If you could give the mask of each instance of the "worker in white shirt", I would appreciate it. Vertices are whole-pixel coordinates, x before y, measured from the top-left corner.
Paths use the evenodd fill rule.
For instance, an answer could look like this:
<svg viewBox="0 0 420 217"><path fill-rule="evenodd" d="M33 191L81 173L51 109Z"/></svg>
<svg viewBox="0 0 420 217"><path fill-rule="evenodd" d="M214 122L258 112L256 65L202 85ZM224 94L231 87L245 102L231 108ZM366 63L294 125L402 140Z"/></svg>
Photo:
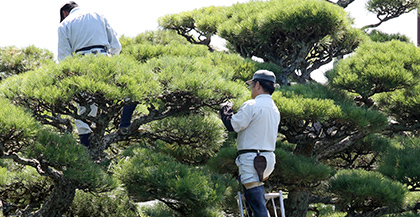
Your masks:
<svg viewBox="0 0 420 217"><path fill-rule="evenodd" d="M273 172L275 164L275 156L274 152L280 119L280 114L271 96L275 89L275 84L276 78L273 72L266 70L259 70L254 73L253 78L247 82L251 89L251 95L252 99L243 103L236 114L233 114L232 105L228 103L223 105L220 112L223 123L229 131L234 131L238 133L237 144L238 155L236 161L239 171L239 179L243 185L245 190L244 194L247 201L256 217L264 217L269 216L265 204L263 181Z"/></svg>
<svg viewBox="0 0 420 217"><path fill-rule="evenodd" d="M117 33L110 26L106 18L94 12L88 12L81 10L74 1L71 1L63 5L60 9L60 24L58 30L58 61L62 61L65 57L73 55L74 53L84 55L89 54L116 55L120 53L121 49L121 45L118 39ZM76 127L82 144L88 147L89 145L89 137L92 131L89 125L80 120L75 120ZM120 128L125 128L129 126L132 114L135 109L136 105L130 105L124 106L121 121ZM94 117L97 115L97 106L92 103L90 113L87 115ZM79 109L79 115L84 113L87 109L84 107L78 105Z"/></svg>

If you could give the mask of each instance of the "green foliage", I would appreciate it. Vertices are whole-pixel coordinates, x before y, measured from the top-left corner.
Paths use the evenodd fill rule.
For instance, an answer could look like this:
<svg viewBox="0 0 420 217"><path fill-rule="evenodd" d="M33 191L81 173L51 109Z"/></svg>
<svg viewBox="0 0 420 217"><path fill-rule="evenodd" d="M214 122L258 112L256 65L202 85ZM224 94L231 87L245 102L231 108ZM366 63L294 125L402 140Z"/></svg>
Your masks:
<svg viewBox="0 0 420 217"><path fill-rule="evenodd" d="M415 206L420 200L420 192L418 191L410 191L406 198L406 203L408 207L413 206Z"/></svg>
<svg viewBox="0 0 420 217"><path fill-rule="evenodd" d="M223 73L228 80L240 78L239 73L246 73L246 77L244 81L249 79L256 70L255 66L260 64L249 60L245 60L239 56L234 54L228 54L220 52L210 52L203 46L193 46L181 42L176 39L176 37L181 37L170 31L159 31L157 32L149 32L140 35L128 42L129 46L125 47L123 53L133 57L137 60L144 63L154 58L167 57L179 57L184 56L190 59L199 58L195 61L207 67L217 68L217 71Z"/></svg>
<svg viewBox="0 0 420 217"><path fill-rule="evenodd" d="M388 17L397 17L403 13L407 13L418 8L420 5L420 1L416 0L399 1L391 0L369 0L366 5L367 10L376 14L378 14L378 19L379 17L382 21L383 20Z"/></svg>
<svg viewBox="0 0 420 217"><path fill-rule="evenodd" d="M420 50L411 44L397 41L390 41L392 42L380 43L368 42L361 45L353 56L347 58L339 62L337 66L326 74L332 86L358 94L365 98L373 96L374 94L393 91L398 89L410 87L418 83L416 78L420 72Z"/></svg>
<svg viewBox="0 0 420 217"><path fill-rule="evenodd" d="M346 215L346 213L340 212L337 211L334 206L330 205L318 204L314 204L315 209L319 211L317 212L318 216L327 217L345 217ZM309 214L311 213L309 210L307 216L308 217L312 216L317 214L314 212L312 212L314 214Z"/></svg>
<svg viewBox="0 0 420 217"><path fill-rule="evenodd" d="M270 177L270 181L276 181L280 183L285 184L290 191L294 187L311 187L318 185L320 181L323 181L328 179L332 176L334 172L332 168L328 166L321 163L318 163L312 158L305 157L301 155L294 155L289 152L282 149L276 149L275 153L276 155L276 167L273 173Z"/></svg>
<svg viewBox="0 0 420 217"><path fill-rule="evenodd" d="M28 112L24 111L24 109L13 105L6 99L0 97L0 104L2 105L0 109L0 137L6 141L13 137L16 139L22 138L30 136L34 136L38 130L39 126L31 116Z"/></svg>
<svg viewBox="0 0 420 217"><path fill-rule="evenodd" d="M157 142L156 150L169 154L179 161L184 163L195 164L199 163L203 164L219 150L225 139L225 129L220 120L214 113L212 114L204 113L203 115L199 114L195 114L187 116L175 117L167 118L161 121L151 123L150 125L151 131L156 132L154 137L162 142Z"/></svg>
<svg viewBox="0 0 420 217"><path fill-rule="evenodd" d="M253 1L248 3L233 5L226 14L230 18L219 26L219 35L230 43L230 47L245 57L250 57L255 56L263 58L267 62L272 62L283 68L285 73L291 73L298 68L293 64L306 66L298 69L303 71L307 71L308 62L312 62L319 61L325 58L324 54L320 54L325 47L340 45L339 51L347 52L346 49L351 51L362 35L356 31L351 30L349 22L344 11L338 7L325 1L314 1L310 0L300 1L291 0L283 1L278 1L277 0L264 2L260 1ZM333 56L338 54L330 53L326 48L325 53Z"/></svg>
<svg viewBox="0 0 420 217"><path fill-rule="evenodd" d="M336 5L324 1L304 0L306 1L289 0L285 1L273 0L270 1L253 1L246 3L239 3L229 7L209 7L167 16L160 18L159 23L163 28L174 30L193 44L203 44L208 45L210 37L216 34L227 40L229 49L238 53L245 58L250 58L254 56L262 58L266 62L271 62L281 69L276 73L279 83L287 84L287 76L299 69L303 73L302 77L309 76L310 72L324 64L331 61L333 57L340 56L352 52L364 36L360 30L351 28L350 23L344 10Z"/></svg>
<svg viewBox="0 0 420 217"><path fill-rule="evenodd" d="M390 217L419 217L420 215L414 212L407 212L409 213L397 214L387 215Z"/></svg>
<svg viewBox="0 0 420 217"><path fill-rule="evenodd" d="M114 186L113 180L96 164L90 158L85 147L78 144L71 135L61 135L48 131L40 131L37 136L37 140L38 142L28 155L29 157L37 159L40 161L49 162L49 165L62 172L65 177L78 183L80 188L93 189L107 189Z"/></svg>
<svg viewBox="0 0 420 217"><path fill-rule="evenodd" d="M299 94L292 91L287 90L283 92L282 90L290 88L285 87L281 90L276 92L273 94L273 98L279 110L282 117L282 120L286 121L289 119L303 119L314 120L322 118L338 118L342 114L339 106L335 105L334 101L330 99L314 98ZM307 89L303 85L302 88Z"/></svg>
<svg viewBox="0 0 420 217"><path fill-rule="evenodd" d="M278 91L273 94L273 99L279 109L282 118L281 125L286 125L296 123L302 121L317 121L326 122L335 121L339 123L345 123L349 124L355 128L366 130L378 130L383 128L387 122L385 116L373 110L367 110L363 108L357 107L343 94L321 85L294 85L289 87L283 87Z"/></svg>
<svg viewBox="0 0 420 217"><path fill-rule="evenodd" d="M368 150L380 153L382 153L386 152L391 145L390 144L390 140L387 138L381 135L375 134L371 134L367 136L362 140L355 144L355 146L359 146L357 148Z"/></svg>
<svg viewBox="0 0 420 217"><path fill-rule="evenodd" d="M135 38L125 50L124 53L145 64L148 69L156 74L160 83L165 87L165 91L175 92L179 91L196 92L201 97L205 98L212 96L215 98L221 94L234 94L228 98L239 97L238 93L244 95L245 89L239 91L239 85L229 81L235 79L237 74L243 71L241 66L248 64L239 56L216 52L214 53L209 52L204 46L193 46L189 44L180 43L176 38L177 35L168 31L160 31L153 34L152 32L143 34ZM255 68L247 70L249 74L253 73Z"/></svg>
<svg viewBox="0 0 420 217"><path fill-rule="evenodd" d="M414 162L418 162L418 157L420 153L420 138L407 138L402 136L393 138L394 146L389 149L384 155L381 159L380 164L378 170L384 175L396 181L400 182L408 187L413 191L417 190L420 186L420 165Z"/></svg>
<svg viewBox="0 0 420 217"><path fill-rule="evenodd" d="M2 214L8 215L14 212L18 208L22 208L34 202L44 200L49 194L49 192L52 187L52 183L49 179L39 175L35 168L27 166L16 166L16 164L11 161L6 162L4 161L2 162L7 165L4 167L0 167L0 197L2 201L4 209L2 209Z"/></svg>
<svg viewBox="0 0 420 217"><path fill-rule="evenodd" d="M36 169L28 166L21 167L15 168L8 166L6 167L0 167L0 172L2 175L0 181L0 185L3 186L9 185L14 182L18 182L23 185L29 185L32 183L42 182L45 178L41 176L37 173Z"/></svg>
<svg viewBox="0 0 420 217"><path fill-rule="evenodd" d="M120 162L118 168L115 172L128 191L129 195L137 201L148 201L157 199L163 202L172 209L185 216L213 216L214 211L220 211L226 198L233 195L233 191L232 187L237 182L229 177L225 177L211 173L204 168L196 168L181 164L171 157L145 149L136 149L131 153L135 154L127 159Z"/></svg>
<svg viewBox="0 0 420 217"><path fill-rule="evenodd" d="M13 75L19 74L28 71L34 70L50 63L52 63L53 59L53 55L50 51L43 49L36 48L35 46L31 46L23 48L17 48L14 46L6 47L0 48L0 80L2 80Z"/></svg>
<svg viewBox="0 0 420 217"><path fill-rule="evenodd" d="M368 35L371 39L372 41L377 42L385 42L394 40L398 40L404 42L410 42L410 40L407 36L399 34L400 33L394 34L389 34L382 32L378 30L372 30L372 31L368 33Z"/></svg>
<svg viewBox="0 0 420 217"><path fill-rule="evenodd" d="M93 94L98 92L104 94L105 97L111 100L120 100L129 97L135 100L143 99L147 97L151 94L156 94L160 89L154 78L153 73L142 68L133 60L129 58L121 56L117 56L109 58L104 56L97 56L89 55L82 57L71 57L67 58L58 65L49 67L26 73L21 76L16 76L3 82L1 88L3 93L9 98L18 98L23 95L27 97L41 99L49 103L56 104L61 104L64 102L69 102L73 96L82 92L91 93ZM137 84L144 83L141 85Z"/></svg>
<svg viewBox="0 0 420 217"><path fill-rule="evenodd" d="M420 111L420 84L415 85L415 86L399 90L394 91L389 93L380 94L377 96L375 98L378 103L378 107L389 115L395 123L394 122L393 129L395 132L404 131L410 131L417 135L418 129L418 123L419 119L418 115Z"/></svg>
<svg viewBox="0 0 420 217"><path fill-rule="evenodd" d="M207 99L214 99L233 98L239 96L244 93L245 88L232 81L226 80L225 75L220 73L225 71L213 65L202 64L208 60L204 58L171 57L161 57L163 58L150 60L147 64L154 68L158 77L159 82L164 85L166 90L172 92L191 93L200 98Z"/></svg>
<svg viewBox="0 0 420 217"><path fill-rule="evenodd" d="M232 78L237 79L243 81L247 81L251 79L252 79L254 73L258 70L263 69L271 71L277 75L282 73L283 69L279 66L273 63L266 62L260 63L248 58L243 60L243 62L239 62L235 64L236 68L234 70L234 77Z"/></svg>
<svg viewBox="0 0 420 217"><path fill-rule="evenodd" d="M390 142L388 138L377 134L369 134L364 138L358 141L354 144L350 146L346 149L336 154L339 157L332 159L328 160L328 165L334 166L336 167L349 169L362 168L366 170L377 168L377 161L387 150L390 146Z"/></svg>
<svg viewBox="0 0 420 217"><path fill-rule="evenodd" d="M123 36L119 38L119 40L122 45L122 53L123 55L126 51L127 48L128 50L131 46L141 44L161 45L176 44L181 44L185 45L189 44L186 40L177 34L172 33L174 32L163 30L158 30L156 31L147 31L136 36L137 37L131 38Z"/></svg>
<svg viewBox="0 0 420 217"><path fill-rule="evenodd" d="M177 14L172 14L159 18L158 22L160 26L164 27L166 29L171 29L175 30L184 29L185 32L188 32L188 30L193 30L195 29L203 35L209 36L217 34L217 25L225 19L222 12L224 11L225 7L219 7L211 6L207 7ZM205 17L201 16L205 13Z"/></svg>
<svg viewBox="0 0 420 217"><path fill-rule="evenodd" d="M141 216L139 217L166 217L170 216L172 217L176 217L181 216L175 212L169 208L169 207L162 203L157 203L152 206L144 206L140 208L141 212Z"/></svg>
<svg viewBox="0 0 420 217"><path fill-rule="evenodd" d="M330 190L339 197L339 203L341 206L342 210L348 213L357 212L368 212L382 207L401 208L408 191L402 184L391 180L385 177L378 172L371 172L358 169L356 170L340 170L330 181Z"/></svg>
<svg viewBox="0 0 420 217"><path fill-rule="evenodd" d="M272 1L265 5L269 8L267 15L263 21L263 25L267 25L263 32L259 34L269 33L267 35L272 35L280 28L284 33L288 31L290 36L297 36L297 34L307 34L298 41L307 40L312 36L314 41L322 38L326 35L334 34L338 30L344 25L349 25L346 14L336 6L323 1L300 1L288 0L286 1ZM269 26L270 23L274 23L274 26ZM331 22L333 20L336 22ZM273 7L269 6L273 5Z"/></svg>
<svg viewBox="0 0 420 217"><path fill-rule="evenodd" d="M121 192L115 192L99 194L94 195L90 193L86 193L82 191L77 191L72 205L69 210L66 214L68 216L80 217L89 216L102 217L115 216L134 217L138 216L137 208L136 205L131 202L128 197Z"/></svg>
<svg viewBox="0 0 420 217"><path fill-rule="evenodd" d="M8 51L8 62L27 72L1 81L0 93L16 104L24 106L45 124L55 121L60 117L76 116L75 102L87 95L100 105L100 114L109 118L95 122L104 132L94 134L96 144L87 149L77 144L72 135L55 133L52 123L48 131L22 110L1 99L0 128L2 142L14 138L8 147L23 157L39 162L46 168L56 171L79 189L96 192L91 194L78 191L68 216L137 216L132 202L156 200L162 202L151 208L142 208L141 216L213 216L232 215L237 206L235 196L240 186L236 179L237 169L234 162L236 155L234 139L226 140L226 132L216 116L220 103L231 99L237 109L250 95L243 82L259 69L269 69L279 75L300 72L302 76L334 58L351 52L365 37L360 30L352 28L344 10L325 1L307 0L273 0L269 1L253 1L228 7L208 7L160 18L160 26L178 31L179 36L170 31L147 32L134 38L122 37L123 51L120 56L108 57L78 56L70 57L58 64L49 64L50 56L33 55L35 65L25 66L18 56L31 51L14 56ZM290 140L279 142L276 152L277 157L276 168L269 181L271 186L291 191L303 189L315 193L315 188L336 172L317 158L315 150L305 156L294 153L304 142L309 151L321 147L327 149L342 139L362 132L367 134L383 130L387 123L385 115L375 110L357 107L347 93L319 85L296 85L282 88L272 95L281 113L281 139ZM365 43L355 55L343 61L328 75L333 86L368 97L373 96L381 99L377 106L399 121L417 114L418 82L418 50L409 45L393 41L381 44ZM355 170L338 172L331 182L331 191L339 196L342 207L351 207L347 211L366 212L371 207L400 207L407 190L401 185L378 174ZM35 168L19 166L11 161L0 162L0 194L9 193L8 203L25 206L33 202L29 199L42 192L36 204L43 204L54 187L51 179L40 176ZM361 141L356 141L333 155L366 151L371 155L383 157L381 166L390 161L392 178L396 178L396 159L411 158L417 154L417 145L391 149L384 157L381 152L387 148L389 142L382 137L369 135ZM117 116L127 97L139 103L135 119L141 128L126 135L109 127L109 119ZM112 146L127 150L117 150L113 155L124 154L108 160L110 168L91 162L92 147L113 145L122 140L129 140L123 145ZM228 46L239 54L211 52L205 46L192 46L187 42L205 44L215 33L228 40ZM98 193L115 187L114 178L119 179L128 194L117 192ZM404 176L416 176L414 166L406 170ZM266 63L258 63L249 59L253 56L261 57ZM324 209L323 215L341 216ZM142 149L132 144L134 140L142 142ZM189 39L190 30L199 34ZM4 57L0 53L0 73ZM295 134L294 142L286 133ZM173 107L181 110L171 114Z"/></svg>
<svg viewBox="0 0 420 217"><path fill-rule="evenodd" d="M171 43L167 45L157 44L158 45L152 44L137 44L129 47L124 50L124 54L126 54L133 57L137 60L141 62L145 62L152 58L158 58L162 56L184 56L195 57L204 56L208 54L208 49L204 46L195 46L190 44L186 45L182 44L179 44L175 42L171 42Z"/></svg>
<svg viewBox="0 0 420 217"><path fill-rule="evenodd" d="M237 156L237 151L236 147L223 147L225 148L221 148L215 157L211 158L207 164L208 167L213 171L220 174L232 174L235 176L233 177L238 177L238 173L237 171L238 169L235 163L235 160Z"/></svg>

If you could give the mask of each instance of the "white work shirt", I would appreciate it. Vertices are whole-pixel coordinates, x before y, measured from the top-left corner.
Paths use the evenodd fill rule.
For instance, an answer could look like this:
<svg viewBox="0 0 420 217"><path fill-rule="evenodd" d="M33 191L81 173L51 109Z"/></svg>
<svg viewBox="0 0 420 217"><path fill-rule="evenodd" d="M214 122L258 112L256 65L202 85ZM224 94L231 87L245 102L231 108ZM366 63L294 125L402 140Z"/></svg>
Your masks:
<svg viewBox="0 0 420 217"><path fill-rule="evenodd" d="M274 102L269 94L261 94L254 98L256 99L249 100L242 104L237 113L232 116L231 123L234 130L238 133L237 142L237 150L251 149L273 151L275 150L275 145L278 132L278 128L280 121L280 114Z"/></svg>
<svg viewBox="0 0 420 217"><path fill-rule="evenodd" d="M60 24L58 30L58 61L62 61L65 57L70 56L75 52L80 49L91 46L105 46L111 55L119 54L121 50L121 46L116 33L110 26L107 20L102 16L94 12L85 12L78 7L73 9L70 13Z"/></svg>

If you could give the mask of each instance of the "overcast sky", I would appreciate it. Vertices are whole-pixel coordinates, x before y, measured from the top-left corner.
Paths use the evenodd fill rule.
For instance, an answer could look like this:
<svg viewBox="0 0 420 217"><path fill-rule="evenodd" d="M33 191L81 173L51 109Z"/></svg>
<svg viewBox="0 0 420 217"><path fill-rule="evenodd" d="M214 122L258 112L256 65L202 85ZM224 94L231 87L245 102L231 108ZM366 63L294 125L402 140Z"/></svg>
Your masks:
<svg viewBox="0 0 420 217"><path fill-rule="evenodd" d="M25 47L31 45L41 48L45 48L53 52L56 57L57 50L57 28L59 24L59 7L69 1L59 0L3 0L0 9L0 47L10 46ZM158 28L157 19L161 16L213 5L220 6L229 6L236 3L243 3L250 0L160 0L146 1L124 0L74 0L83 8L96 11L104 15L118 34L133 37L147 30L155 30ZM386 23L381 28L384 32L393 33L399 32L411 37L413 42L416 41L417 34L416 29L416 11ZM369 13L364 7L366 0L357 0L346 9L355 19L355 26L359 27L376 22L375 16Z"/></svg>

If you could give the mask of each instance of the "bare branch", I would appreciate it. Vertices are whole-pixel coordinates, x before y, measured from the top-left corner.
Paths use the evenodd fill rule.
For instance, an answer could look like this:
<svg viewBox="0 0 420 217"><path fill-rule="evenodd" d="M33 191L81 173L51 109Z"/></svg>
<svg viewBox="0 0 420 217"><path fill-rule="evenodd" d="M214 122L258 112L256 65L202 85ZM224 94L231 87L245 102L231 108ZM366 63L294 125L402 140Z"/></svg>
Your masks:
<svg viewBox="0 0 420 217"><path fill-rule="evenodd" d="M323 151L315 154L317 161L321 160L321 159L330 155L341 151L347 148L354 143L359 140L366 136L364 132L358 132L343 139L339 142L329 147Z"/></svg>
<svg viewBox="0 0 420 217"><path fill-rule="evenodd" d="M60 179L63 175L64 174L60 171L55 170L50 167L45 163L40 162L36 159L27 159L19 156L17 153L12 152L10 153L4 153L2 158L9 159L11 159L18 163L22 165L30 166L36 169L39 174L43 176L47 176L52 178L56 180Z"/></svg>

